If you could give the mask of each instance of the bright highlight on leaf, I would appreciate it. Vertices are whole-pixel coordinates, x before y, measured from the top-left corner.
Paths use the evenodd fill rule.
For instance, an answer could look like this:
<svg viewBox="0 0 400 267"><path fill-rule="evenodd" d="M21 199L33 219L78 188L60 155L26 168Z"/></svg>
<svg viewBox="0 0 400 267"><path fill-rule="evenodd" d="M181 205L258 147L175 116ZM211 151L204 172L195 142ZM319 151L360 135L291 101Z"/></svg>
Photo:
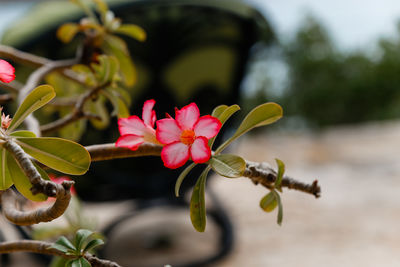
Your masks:
<svg viewBox="0 0 400 267"><path fill-rule="evenodd" d="M215 172L222 176L224 176L230 178L234 178L241 177L243 174L246 168L246 163L244 159L238 156L230 154L223 154L221 155L216 155L211 158L209 162L210 165Z"/></svg>
<svg viewBox="0 0 400 267"><path fill-rule="evenodd" d="M90 165L90 154L82 145L65 139L48 137L38 138L21 137L16 140L17 144L19 144L25 152L45 165L53 169L67 174L76 175L80 175L86 173Z"/></svg>

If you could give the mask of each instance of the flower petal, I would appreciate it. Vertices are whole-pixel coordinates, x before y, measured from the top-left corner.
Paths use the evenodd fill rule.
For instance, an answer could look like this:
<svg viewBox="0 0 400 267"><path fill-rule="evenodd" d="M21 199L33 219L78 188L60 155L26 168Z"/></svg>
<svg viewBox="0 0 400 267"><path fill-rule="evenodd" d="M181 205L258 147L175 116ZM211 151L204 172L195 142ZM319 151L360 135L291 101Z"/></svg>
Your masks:
<svg viewBox="0 0 400 267"><path fill-rule="evenodd" d="M176 143L169 144L163 147L162 151L161 152L161 157L163 162L166 167L173 169L179 168L185 164L189 158L189 147L184 144L180 142L174 142Z"/></svg>
<svg viewBox="0 0 400 267"><path fill-rule="evenodd" d="M146 126L142 120L138 117L134 115L127 118L122 118L118 120L119 130L121 135L125 135L130 134L136 135L143 136L146 131Z"/></svg>
<svg viewBox="0 0 400 267"><path fill-rule="evenodd" d="M158 141L164 144L169 144L175 142L180 141L180 137L182 131L175 120L173 119L165 118L167 119L162 119L157 121L156 124L157 124L156 137Z"/></svg>
<svg viewBox="0 0 400 267"><path fill-rule="evenodd" d="M124 135L119 138L116 143L116 147L126 147L131 149L132 150L137 150L137 149L144 141L143 137L141 136L134 135L128 134L129 135Z"/></svg>
<svg viewBox="0 0 400 267"><path fill-rule="evenodd" d="M221 122L216 118L212 116L208 115L204 116L202 116L197 122L194 127L194 131L197 137L198 136L203 136L209 139L217 135L217 134L221 128Z"/></svg>
<svg viewBox="0 0 400 267"><path fill-rule="evenodd" d="M188 105L179 110L176 110L176 113L175 118L178 124L181 128L183 130L189 129L192 130L200 115L199 109L195 103L192 103Z"/></svg>
<svg viewBox="0 0 400 267"><path fill-rule="evenodd" d="M0 81L7 83L8 83L14 80L15 78L15 73L14 75L15 70L13 66L9 63L7 61L3 60L0 59Z"/></svg>
<svg viewBox="0 0 400 267"><path fill-rule="evenodd" d="M192 160L196 163L204 163L206 162L210 159L211 155L211 150L208 145L208 141L207 138L201 136L201 137L196 138L190 148L190 153Z"/></svg>
<svg viewBox="0 0 400 267"><path fill-rule="evenodd" d="M147 125L151 126L152 128L154 127L153 116L155 116L155 111L154 113L153 108L155 104L155 100L151 99L146 101L145 102L143 106L142 116L143 122ZM154 120L155 122L155 119Z"/></svg>

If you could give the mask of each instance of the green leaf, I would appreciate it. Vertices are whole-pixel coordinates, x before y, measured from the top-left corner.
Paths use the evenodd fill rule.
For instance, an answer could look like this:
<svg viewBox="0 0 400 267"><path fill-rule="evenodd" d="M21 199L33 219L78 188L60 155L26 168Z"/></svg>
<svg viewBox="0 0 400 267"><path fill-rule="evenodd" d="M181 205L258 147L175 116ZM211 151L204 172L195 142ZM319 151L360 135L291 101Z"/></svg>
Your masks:
<svg viewBox="0 0 400 267"><path fill-rule="evenodd" d="M59 27L56 33L57 38L63 42L64 43L69 43L79 31L79 25L75 23L65 23Z"/></svg>
<svg viewBox="0 0 400 267"><path fill-rule="evenodd" d="M92 0L95 2L97 11L101 14L102 17L105 17L106 14L109 9L108 8L107 3L102 0ZM104 23L104 18L103 21Z"/></svg>
<svg viewBox="0 0 400 267"><path fill-rule="evenodd" d="M35 88L24 100L17 110L7 131L7 133L11 132L22 123L25 118L30 114L41 107L49 102L55 95L54 89L48 85L42 85Z"/></svg>
<svg viewBox="0 0 400 267"><path fill-rule="evenodd" d="M277 191L272 191L275 195L276 201L277 199L278 207L278 213L277 218L277 222L280 226L282 224L283 216L283 208L281 200L279 193L275 192Z"/></svg>
<svg viewBox="0 0 400 267"><path fill-rule="evenodd" d="M120 69L125 86L132 86L136 83L137 79L137 72L135 67L132 61L128 50L125 51L121 48L127 45L125 43L121 38L120 41L115 41L119 39L114 38L110 38L107 36L104 43L102 47L107 54L112 55L116 57L119 63Z"/></svg>
<svg viewBox="0 0 400 267"><path fill-rule="evenodd" d="M240 108L237 104L229 106L222 105L214 109L213 113L215 112L216 117L220 120L221 124L221 128L225 123L233 114L239 110L240 110ZM215 136L209 140L209 145L212 149L212 147L217 136Z"/></svg>
<svg viewBox="0 0 400 267"><path fill-rule="evenodd" d="M220 175L226 177L230 178L234 178L241 177L243 174L246 168L246 163L244 159L238 156L230 154L223 154L219 155L215 155L210 158L209 163L213 170Z"/></svg>
<svg viewBox="0 0 400 267"><path fill-rule="evenodd" d="M261 199L260 203L260 207L266 212L271 212L276 208L278 204L275 194L271 191L265 196Z"/></svg>
<svg viewBox="0 0 400 267"><path fill-rule="evenodd" d="M251 111L249 113L244 119L236 131L234 135L222 144L215 152L217 154L227 147L230 143L245 133L256 127L264 126L272 123L280 119L283 114L281 106L275 103L266 103L261 105L260 105L255 108Z"/></svg>
<svg viewBox="0 0 400 267"><path fill-rule="evenodd" d="M48 137L38 138L24 138L20 137L15 141L22 147L25 152L43 164L53 169L67 174L78 175L84 174L88 170L91 161L89 152L80 144L65 139Z"/></svg>
<svg viewBox="0 0 400 267"><path fill-rule="evenodd" d="M75 121L63 127L59 130L59 136L62 138L74 141L77 141L81 139L81 137L84 133L86 128L87 120L83 119L82 119ZM72 112L70 107L64 107L59 109L60 118L61 117L63 117Z"/></svg>
<svg viewBox="0 0 400 267"><path fill-rule="evenodd" d="M84 253L89 251L95 248L104 244L104 241L100 239L96 239L92 240L87 244L83 250Z"/></svg>
<svg viewBox="0 0 400 267"><path fill-rule="evenodd" d="M51 263L50 263L49 267L66 267L67 265L67 261L70 261L67 259L65 259L61 257L54 256Z"/></svg>
<svg viewBox="0 0 400 267"><path fill-rule="evenodd" d="M89 66L81 64L77 64L71 67L71 69L79 75L83 77L87 86L95 86L97 83L96 77L95 76L91 69L90 70ZM60 88L62 88L61 85ZM65 81L64 82L65 84Z"/></svg>
<svg viewBox="0 0 400 267"><path fill-rule="evenodd" d="M119 65L118 61L115 57L111 56L103 55L99 55L98 58L99 63L97 64L91 64L91 65L95 72L96 79L98 80L99 84L103 84L114 79L115 75L118 71L119 69Z"/></svg>
<svg viewBox="0 0 400 267"><path fill-rule="evenodd" d="M117 33L126 35L135 39L142 42L146 40L146 33L144 30L144 29L137 25L131 24L124 24L114 31Z"/></svg>
<svg viewBox="0 0 400 267"><path fill-rule="evenodd" d="M182 172L179 176L176 182L175 187L175 193L176 197L179 197L179 190L181 185L183 181L187 175L197 164L193 162L187 167Z"/></svg>
<svg viewBox="0 0 400 267"><path fill-rule="evenodd" d="M90 112L99 116L101 120L97 119L90 119L90 122L96 129L101 130L107 128L110 122L110 117L107 109L105 104L106 100L104 96L103 95L99 95L97 99L94 101L87 101L85 105L84 109Z"/></svg>
<svg viewBox="0 0 400 267"><path fill-rule="evenodd" d="M58 244L52 244L49 248L55 249L64 253L66 253L70 250L68 248L62 245Z"/></svg>
<svg viewBox="0 0 400 267"><path fill-rule="evenodd" d="M90 230L86 229L79 229L76 234L75 239L75 246L77 251L82 252L82 248L85 243L86 243L88 238L94 234L94 232Z"/></svg>
<svg viewBox="0 0 400 267"><path fill-rule="evenodd" d="M193 190L191 199L190 204L190 216L192 224L198 232L204 232L206 225L206 218L205 195L205 187L207 175L211 167L207 166L200 176L195 185Z"/></svg>
<svg viewBox="0 0 400 267"><path fill-rule="evenodd" d="M36 137L36 136L33 132L25 130L21 130L19 131L15 131L8 135L18 138L19 137Z"/></svg>
<svg viewBox="0 0 400 267"><path fill-rule="evenodd" d="M215 108L214 109L211 115L212 116L218 118L219 118L219 117L222 113L222 112L228 108L228 106L226 105L220 105Z"/></svg>
<svg viewBox="0 0 400 267"><path fill-rule="evenodd" d="M107 90L103 90L102 93L105 97L109 99L112 104L114 108L113 112L111 114L112 116L116 116L119 118L126 118L130 116L130 113L128 108L123 100L119 97L116 94L112 89L105 89Z"/></svg>
<svg viewBox="0 0 400 267"><path fill-rule="evenodd" d="M9 169L7 162L7 153L6 149L0 149L0 190L5 190L9 188L13 183L13 182Z"/></svg>
<svg viewBox="0 0 400 267"><path fill-rule="evenodd" d="M128 91L124 89L119 87L112 87L112 89L113 93L123 100L126 105L127 106L129 107L131 105L132 101L131 96Z"/></svg>
<svg viewBox="0 0 400 267"><path fill-rule="evenodd" d="M278 166L278 172L277 177L275 183L275 188L276 188L281 191L281 184L284 172L285 172L285 165L281 160L277 159L275 159Z"/></svg>
<svg viewBox="0 0 400 267"><path fill-rule="evenodd" d="M71 260L70 266L73 267L91 267L91 264L83 257L79 257L81 258L76 259L72 261Z"/></svg>
<svg viewBox="0 0 400 267"><path fill-rule="evenodd" d="M57 241L54 243L60 245L67 248L68 249L72 250L76 250L75 246L66 238L66 237L63 236L59 237Z"/></svg>
<svg viewBox="0 0 400 267"><path fill-rule="evenodd" d="M17 189L24 197L33 201L43 201L47 200L47 196L43 194L39 194L33 195L30 189L32 185L30 181L11 154L6 152L7 156L7 164L14 184ZM44 179L48 178L47 174L46 176L42 177ZM42 173L39 171L38 169L39 173Z"/></svg>

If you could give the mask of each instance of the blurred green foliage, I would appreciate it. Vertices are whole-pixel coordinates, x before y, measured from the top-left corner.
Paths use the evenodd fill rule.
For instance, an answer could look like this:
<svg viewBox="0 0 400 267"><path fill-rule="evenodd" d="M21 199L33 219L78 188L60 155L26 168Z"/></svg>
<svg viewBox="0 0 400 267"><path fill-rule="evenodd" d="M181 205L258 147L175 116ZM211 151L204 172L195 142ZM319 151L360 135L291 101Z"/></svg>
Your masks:
<svg viewBox="0 0 400 267"><path fill-rule="evenodd" d="M303 117L312 125L319 127L335 124L352 123L377 120L400 118L400 23L398 29L397 36L379 40L378 45L378 51L373 55L360 51L345 52L339 51L331 39L326 29L315 19L308 17L300 28L291 42L284 46L284 56L289 68L289 82L282 99L280 101L288 115L299 115Z"/></svg>

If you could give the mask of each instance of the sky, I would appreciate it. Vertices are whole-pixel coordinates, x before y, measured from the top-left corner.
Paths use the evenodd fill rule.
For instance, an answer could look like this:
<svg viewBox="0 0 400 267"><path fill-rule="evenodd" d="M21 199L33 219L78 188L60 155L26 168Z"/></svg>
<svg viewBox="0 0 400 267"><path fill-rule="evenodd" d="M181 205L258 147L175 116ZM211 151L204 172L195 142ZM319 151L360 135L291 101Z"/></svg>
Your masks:
<svg viewBox="0 0 400 267"><path fill-rule="evenodd" d="M270 21L281 38L286 38L297 29L299 24L307 13L314 15L317 19L323 23L338 46L343 49L370 49L379 37L388 36L393 36L396 31L396 23L400 18L400 0L247 0L260 8Z"/></svg>
<svg viewBox="0 0 400 267"><path fill-rule="evenodd" d="M378 37L395 35L396 29L396 23L400 18L400 0L245 0L259 7L269 20L280 38L284 39L293 34L304 17L307 13L313 15L326 26L333 39L340 48L345 49L371 49ZM7 2L0 1L0 35L4 28L8 24L26 11L30 6L29 1Z"/></svg>

